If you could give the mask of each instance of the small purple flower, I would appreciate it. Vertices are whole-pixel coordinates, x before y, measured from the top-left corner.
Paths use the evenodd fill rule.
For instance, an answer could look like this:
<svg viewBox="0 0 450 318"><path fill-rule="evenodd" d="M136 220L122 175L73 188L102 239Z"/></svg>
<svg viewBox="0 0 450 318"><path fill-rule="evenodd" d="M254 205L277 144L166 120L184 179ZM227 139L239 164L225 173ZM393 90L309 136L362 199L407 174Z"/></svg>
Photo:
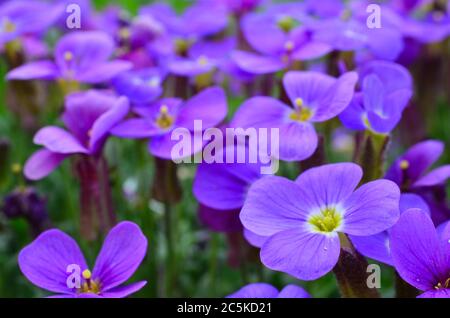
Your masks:
<svg viewBox="0 0 450 318"><path fill-rule="evenodd" d="M390 241L389 235L390 229L371 236L349 236L356 249L365 256L389 265L393 265L391 254ZM410 209L419 209L430 216L430 210L426 202L419 196L415 194L407 193L400 196L399 208L401 214Z"/></svg>
<svg viewBox="0 0 450 318"><path fill-rule="evenodd" d="M450 176L450 165L445 165L428 172L427 171L438 159L441 156L444 149L444 145L442 142L434 140L429 140L427 141L421 142L413 146L405 153L396 160L394 162L388 170L385 177L395 182L405 191L417 189L423 187L429 187L444 184Z"/></svg>
<svg viewBox="0 0 450 318"><path fill-rule="evenodd" d="M118 94L125 96L132 102L138 105L147 104L155 101L163 92L162 84L167 74L158 68L149 68L140 70L124 72L115 77L112 82L113 85Z"/></svg>
<svg viewBox="0 0 450 318"><path fill-rule="evenodd" d="M315 40L331 45L333 49L340 51L354 51L358 53L369 52L374 58L379 59L392 61L396 59L402 51L404 46L402 33L397 28L387 24L383 24L381 28L369 28L367 25L367 14L366 9L369 4L367 1L354 1L343 8L341 12L336 14L328 19L316 23L315 28Z"/></svg>
<svg viewBox="0 0 450 318"><path fill-rule="evenodd" d="M395 161L387 171L385 178L394 181L401 188L403 192L413 192L423 197L427 202L431 210L431 216L436 225L437 225L449 219L450 213L447 203L445 187L446 182L450 177L450 165L444 165L435 169L428 171L431 166L436 162L441 155L444 149L444 143L434 140L428 140L414 145Z"/></svg>
<svg viewBox="0 0 450 318"><path fill-rule="evenodd" d="M245 286L231 295L227 296L227 298L290 298L310 298L311 296L301 287L294 285L287 285L280 291L271 285L266 283L253 283Z"/></svg>
<svg viewBox="0 0 450 318"><path fill-rule="evenodd" d="M203 129L211 128L219 124L225 117L227 113L227 102L225 93L221 87L212 87L201 92L185 102L177 98L164 98L152 104L148 107L138 107L133 110L142 117L125 120L112 129L111 133L116 136L126 138L151 138L149 145L149 149L150 153L159 158L170 160L178 160L196 153L200 151L203 146L203 142L194 136L195 128L194 121L201 121ZM171 152L180 139L192 140L191 148L189 153ZM179 127L182 135L179 139L172 138L172 132Z"/></svg>
<svg viewBox="0 0 450 318"><path fill-rule="evenodd" d="M109 80L120 73L130 69L132 64L125 61L108 61L114 50L114 41L110 36L102 32L93 31L87 32L77 31L68 34L61 38L56 46L55 53L55 62L48 60L44 60L30 63L19 67L11 71L7 74L7 79L12 80L47 79L48 80L63 80L69 82L89 83L90 84L101 83Z"/></svg>
<svg viewBox="0 0 450 318"><path fill-rule="evenodd" d="M393 130L400 120L404 109L407 105L413 93L412 86L412 79L407 69L400 65L394 63L382 61L373 61L365 64L359 69L361 91L356 93L348 108L343 111L339 117L345 126L350 129L357 130L363 130L367 129L382 134L388 133Z"/></svg>
<svg viewBox="0 0 450 318"><path fill-rule="evenodd" d="M284 87L292 103L293 108L271 97L255 97L248 100L241 106L232 122L232 126L245 128L249 127L262 128L279 128L280 141L279 150L279 159L287 161L296 161L303 160L311 156L317 148L318 138L313 123L326 121L340 114L348 105L353 97L354 87L358 78L356 72L348 72L337 79L328 75L315 72L300 72L290 71L283 78Z"/></svg>
<svg viewBox="0 0 450 318"><path fill-rule="evenodd" d="M25 176L31 180L37 180L46 176L50 173L66 158L75 154L82 154L92 156L96 156L100 154L111 129L127 115L129 110L129 101L124 97L118 98L110 94L93 90L81 93L74 93L66 97L66 104L62 119L68 131L56 126L47 126L38 131L34 137L34 143L45 147L39 150L30 157L27 162L24 169Z"/></svg>
<svg viewBox="0 0 450 318"><path fill-rule="evenodd" d="M400 192L396 184L388 180L379 180L368 183L355 190L362 177L362 169L352 162L326 165L310 169L299 176L295 182L284 178L272 176L256 181L251 187L240 216L244 227L260 236L269 237L262 246L260 256L264 265L271 269L284 272L303 280L314 280L328 273L337 263L340 253L340 235L370 236L379 233L391 227L398 220Z"/></svg>
<svg viewBox="0 0 450 318"><path fill-rule="evenodd" d="M448 224L437 232L429 216L418 209L410 209L402 214L398 222L391 230L391 249L394 265L397 271L402 278L411 285L424 292L424 293L417 297L424 298L450 298L450 226Z"/></svg>
<svg viewBox="0 0 450 318"><path fill-rule="evenodd" d="M0 7L0 45L1 45L14 40L23 35L39 35L57 21L62 15L64 11L64 7L60 5L51 5L47 3L39 1L19 0L15 0L13 1L4 1Z"/></svg>
<svg viewBox="0 0 450 318"><path fill-rule="evenodd" d="M54 293L56 298L72 298L76 297L87 298L95 298L99 297L110 298L122 298L138 291L145 286L146 281L141 281L125 286L120 286L133 275L147 253L147 240L138 226L134 223L126 221L119 224L112 229L107 236L95 263L92 274L79 247L73 239L62 231L55 229L49 230L43 233L33 242L21 251L18 258L19 266L22 272L34 285ZM78 267L79 272L75 271L74 267ZM79 277L71 276L78 273ZM78 288L76 284L77 278L79 283Z"/></svg>
<svg viewBox="0 0 450 318"><path fill-rule="evenodd" d="M319 58L329 53L332 49L330 45L320 41L315 41L313 29L308 24L313 20L303 12L301 5L293 3L275 5L263 13L252 13L245 16L242 22L242 29L247 41L258 54L242 51L235 51L232 55L233 61L241 68L245 71L255 74L264 74L276 72L286 68L294 62Z"/></svg>

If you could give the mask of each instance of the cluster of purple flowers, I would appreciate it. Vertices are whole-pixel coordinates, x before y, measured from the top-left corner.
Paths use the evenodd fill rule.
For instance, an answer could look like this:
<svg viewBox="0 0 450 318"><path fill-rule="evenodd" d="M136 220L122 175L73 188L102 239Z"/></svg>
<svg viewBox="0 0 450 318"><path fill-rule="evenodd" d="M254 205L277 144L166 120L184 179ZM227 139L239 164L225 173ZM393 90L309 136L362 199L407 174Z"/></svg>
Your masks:
<svg viewBox="0 0 450 318"><path fill-rule="evenodd" d="M164 2L142 6L135 17L123 14L121 7L110 7L99 13L92 9L89 1L70 1L81 7L80 29L70 30L67 25L66 1L10 1L0 4L0 45L10 68L5 79L12 82L45 81L59 89L64 98L60 121L38 129L33 140L40 148L26 160L23 171L27 181L37 181L48 176L65 160L71 157L80 185L80 231L84 239L95 240L97 231L108 234L91 273L77 243L65 233L55 229L45 231L19 253L18 264L25 277L35 285L62 297L125 297L145 287L145 280L120 288L137 269L147 252L147 240L137 224L127 221L116 224L105 143L112 137L147 140L149 156L162 163L162 180L155 180L155 187L164 192L175 191L177 174L170 174L170 163L200 153L209 142L192 140L191 151L174 154L174 130L183 128L187 138L195 135L195 121L201 121L203 131L209 128L278 129L280 138L278 158L284 168L276 175L261 175L261 162L217 163L202 162L197 168L191 189L199 204L199 219L212 231L242 236L242 245L260 249L260 261L268 269L285 273L302 281L316 280L334 270L343 296L365 296L369 287L361 289L353 276L344 289L341 281L352 269L367 266L366 257L391 266L408 286L424 292L420 297L450 297L450 209L446 200L446 183L450 176L450 164L430 169L444 151L444 143L424 136L404 143L412 146L385 170L386 162L401 148L398 133L408 113L417 114L420 109L412 68L430 46L447 54L450 34L450 1L384 1L368 13L369 1L295 1L288 3L253 0L197 0L180 15ZM311 296L301 287L289 284L280 291L272 285L260 282L247 285L229 296L235 298L307 298ZM340 129L356 139L344 160L332 156L333 133ZM225 156L226 148L245 151L253 140L251 135L244 145L233 142L216 151L216 157ZM79 284L72 287L67 267L74 264L81 270ZM54 45L47 44L46 36L50 29L60 36ZM370 19L381 19L382 27L372 27ZM170 199L160 199L167 205L175 204ZM348 256L355 267L348 267Z"/></svg>

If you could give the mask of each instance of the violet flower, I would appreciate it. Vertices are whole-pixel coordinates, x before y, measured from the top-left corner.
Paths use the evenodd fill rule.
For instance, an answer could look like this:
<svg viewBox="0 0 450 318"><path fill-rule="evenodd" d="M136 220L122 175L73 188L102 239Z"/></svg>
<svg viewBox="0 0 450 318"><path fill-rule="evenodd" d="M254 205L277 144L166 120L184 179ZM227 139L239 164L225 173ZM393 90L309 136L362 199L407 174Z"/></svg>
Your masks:
<svg viewBox="0 0 450 318"><path fill-rule="evenodd" d="M62 231L55 229L49 230L43 233L33 242L21 251L18 258L19 266L22 272L34 285L54 293L56 298L96 298L100 297L107 298L122 298L138 291L145 286L146 281L141 281L125 286L120 286L132 276L144 258L147 251L147 240L138 226L134 223L126 221L114 227L106 237L93 269L91 272L79 247L73 239ZM79 287L75 287L77 278L79 282ZM79 272L74 269L77 265ZM80 277L74 277L77 273Z"/></svg>
<svg viewBox="0 0 450 318"><path fill-rule="evenodd" d="M61 5L53 5L40 1L18 0L4 1L0 7L0 45L3 45L25 35L39 35L56 22L60 18L63 13L65 8Z"/></svg>
<svg viewBox="0 0 450 318"><path fill-rule="evenodd" d="M435 163L442 154L444 147L444 143L434 140L429 140L416 144L410 148L391 165L386 174L385 178L394 181L401 188L403 192L413 192L422 196L430 206L432 219L437 225L447 220L450 216L450 211L447 206L445 192L445 183L450 177L450 165L444 165L435 169L428 171L431 166ZM444 193L442 199L439 193Z"/></svg>
<svg viewBox="0 0 450 318"><path fill-rule="evenodd" d="M352 162L326 165L307 170L294 181L279 177L272 176L256 181L251 187L240 216L243 226L258 235L269 237L262 247L260 257L264 265L273 270L281 271L303 280L314 280L328 273L337 263L340 253L340 235L370 236L379 233L391 227L398 220L400 192L396 184L388 180L377 180L363 185L354 191L362 177L362 169Z"/></svg>
<svg viewBox="0 0 450 318"><path fill-rule="evenodd" d="M245 71L255 74L262 74L273 73L291 66L294 61L301 61L319 58L329 53L332 49L330 45L320 41L315 41L313 29L309 25L312 19L304 13L300 4L292 3L275 5L263 13L253 13L246 15L243 19L241 24L242 30L247 41L250 45L258 54L242 51L235 51L232 55L233 61L241 68Z"/></svg>
<svg viewBox="0 0 450 318"><path fill-rule="evenodd" d="M265 283L253 283L245 286L240 289L231 295L227 296L227 298L267 298L271 299L276 298L310 298L311 296L301 287L294 285L287 285L280 291L276 288L269 284Z"/></svg>
<svg viewBox="0 0 450 318"><path fill-rule="evenodd" d="M146 69L124 72L115 77L112 81L113 86L119 95L125 96L133 103L138 106L153 102L162 95L163 91L162 85L167 73L157 68L150 68Z"/></svg>
<svg viewBox="0 0 450 318"><path fill-rule="evenodd" d="M105 33L94 31L87 32L77 31L68 34L61 38L56 45L55 54L55 61L45 60L28 63L9 72L7 75L7 80L28 80L33 79L60 80L71 83L87 83L92 84L105 82L122 72L128 70L132 67L131 63L124 61L108 61L114 50L114 42L112 38Z"/></svg>
<svg viewBox="0 0 450 318"><path fill-rule="evenodd" d="M390 233L390 229L371 236L350 236L351 241L359 252L365 256L375 260L392 266L393 264L391 253L389 233ZM415 194L407 193L400 196L399 208L401 214L410 209L419 209L430 216L430 210L426 202L421 197Z"/></svg>
<svg viewBox="0 0 450 318"><path fill-rule="evenodd" d="M396 225L391 229L391 249L394 265L401 278L424 293L418 296L420 298L450 298L450 226L446 226L437 232L429 216L418 209L411 209L403 213Z"/></svg>
<svg viewBox="0 0 450 318"><path fill-rule="evenodd" d="M366 9L370 3L367 1L354 1L345 6L342 10L331 17L315 24L315 40L331 45L334 50L343 51L353 51L357 53L364 53L369 52L369 55L377 59L393 61L399 56L404 47L402 33L395 27L385 24L380 28L369 28L367 25L367 14Z"/></svg>
<svg viewBox="0 0 450 318"><path fill-rule="evenodd" d="M47 126L38 131L34 137L34 143L43 146L43 149L39 150L30 157L26 163L24 169L25 176L31 180L38 180L45 177L58 167L63 160L71 155L80 154L88 156L99 156L102 150L111 129L127 115L129 110L129 102L125 97L117 98L112 95L99 91L91 90L83 93L74 93L66 97L66 104L65 111L62 116L62 120L68 129L67 130L54 126Z"/></svg>
<svg viewBox="0 0 450 318"><path fill-rule="evenodd" d="M194 121L201 121L203 130L217 125L225 118L227 111L227 103L225 93L222 88L216 87L212 87L201 92L185 102L177 98L164 98L152 104L148 107L140 107L133 110L142 117L136 118L128 119L114 127L111 131L113 135L124 138L135 138L139 139L150 138L149 147L149 152L153 155L160 158L170 160L179 160L199 152L203 146L203 141L199 140L194 136L195 128ZM192 141L191 148L189 153L176 152L172 153L173 147L180 141L172 138L172 133L176 128L181 128L183 135L178 137Z"/></svg>
<svg viewBox="0 0 450 318"><path fill-rule="evenodd" d="M301 72L291 71L284 76L283 81L284 87L292 103L293 108L273 98L260 96L251 98L244 103L237 112L232 122L232 127L279 128L280 141L279 148L279 159L287 161L296 161L303 160L311 156L317 148L318 138L313 123L326 121L340 114L348 105L352 98L358 75L354 72L348 72L337 79L330 76L316 72Z"/></svg>
<svg viewBox="0 0 450 318"><path fill-rule="evenodd" d="M400 65L394 63L383 61L373 61L365 64L358 69L361 91L356 93L350 105L340 114L339 118L347 128L355 130L368 130L382 134L386 134L393 130L401 119L403 111L407 105L413 93L412 78L407 69Z"/></svg>

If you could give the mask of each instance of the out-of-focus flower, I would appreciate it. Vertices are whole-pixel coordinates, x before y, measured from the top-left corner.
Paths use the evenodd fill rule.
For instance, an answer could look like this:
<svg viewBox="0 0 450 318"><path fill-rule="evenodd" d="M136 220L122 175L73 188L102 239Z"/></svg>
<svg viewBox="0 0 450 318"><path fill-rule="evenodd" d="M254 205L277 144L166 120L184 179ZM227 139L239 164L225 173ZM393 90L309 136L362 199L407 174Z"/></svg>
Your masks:
<svg viewBox="0 0 450 318"><path fill-rule="evenodd" d="M450 165L444 165L428 172L429 168L436 162L441 155L444 149L444 143L434 140L429 140L416 144L410 148L391 165L386 174L385 178L393 181L399 185L403 192L413 192L422 196L427 202L431 210L431 217L437 225L449 219L450 215L450 210L447 205L445 190L445 183L450 177Z"/></svg>
<svg viewBox="0 0 450 318"><path fill-rule="evenodd" d="M100 297L109 298L122 298L138 291L145 286L146 281L141 281L125 286L120 286L132 276L144 258L147 251L147 240L138 226L131 222L126 221L119 224L110 231L97 258L93 271L91 272L77 243L69 236L63 232L55 229L44 232L33 242L22 250L19 255L18 260L21 271L33 284L41 288L57 294L56 298L96 298ZM79 283L78 288L76 284L77 278ZM78 266L78 272L74 267ZM78 273L79 277L73 277Z"/></svg>
<svg viewBox="0 0 450 318"><path fill-rule="evenodd" d="M24 169L25 176L29 179L36 180L43 178L53 171L64 159L74 154L82 154L92 156L96 156L100 154L111 129L127 115L129 110L129 101L124 97L118 98L112 95L99 91L92 90L82 93L75 93L67 96L65 110L62 119L68 131L56 126L51 126L45 127L38 131L34 137L34 144L41 145L45 148L39 150L28 159Z"/></svg>
<svg viewBox="0 0 450 318"><path fill-rule="evenodd" d="M60 5L53 5L40 1L18 0L3 2L0 8L0 45L3 45L16 39L21 36L28 35L39 35L55 23L60 18L64 11L64 6Z"/></svg>
<svg viewBox="0 0 450 318"><path fill-rule="evenodd" d="M218 125L225 117L227 113L227 102L225 93L221 87L212 87L201 92L185 102L177 98L164 98L154 103L147 107L138 107L133 110L142 117L138 118L128 119L114 127L111 132L115 136L126 138L150 138L149 147L150 153L159 158L170 160L175 160L184 158L196 153L202 149L204 142L194 137L195 121L201 122L203 130ZM189 153L176 152L172 153L173 148L181 139L186 140L191 140L192 144ZM179 131L182 135L178 141L172 139L172 131L177 128L181 128Z"/></svg>
<svg viewBox="0 0 450 318"><path fill-rule="evenodd" d="M341 113L339 117L345 126L350 129L359 130L363 130L367 129L378 133L385 134L390 132L397 125L401 118L403 110L407 105L413 93L412 78L407 69L400 65L394 63L383 61L373 61L365 64L358 69L359 74L361 91L356 93L350 105Z"/></svg>
<svg viewBox="0 0 450 318"><path fill-rule="evenodd" d="M312 20L303 12L301 4L291 3L286 4L279 4L269 8L267 12L247 14L242 21L242 30L247 41L253 49L260 54L242 51L236 51L232 54L232 58L237 65L245 71L256 74L261 74L272 73L287 68L295 61L301 61L319 58L330 52L332 47L322 41L317 41L314 36L314 32L310 25Z"/></svg>
<svg viewBox="0 0 450 318"><path fill-rule="evenodd" d="M225 8L238 15L242 15L255 9L264 1L262 0L218 0L219 4L225 6ZM208 0L203 0L204 3L210 3L210 1Z"/></svg>
<svg viewBox="0 0 450 318"><path fill-rule="evenodd" d="M429 216L418 209L410 209L402 214L398 222L391 230L391 249L394 266L401 277L411 285L424 292L424 293L417 297L424 298L450 298L450 229L449 223L437 232Z"/></svg>
<svg viewBox="0 0 450 318"><path fill-rule="evenodd" d="M87 32L76 31L66 35L60 39L56 46L55 53L55 62L47 60L32 62L19 67L7 73L7 80L26 80L33 79L60 80L71 82L87 83L91 84L104 82L109 80L120 73L128 70L132 67L131 63L124 61L108 61L114 50L114 42L112 38L105 33L95 31Z"/></svg>
<svg viewBox="0 0 450 318"><path fill-rule="evenodd" d="M389 237L390 229L371 236L349 236L356 249L365 256L389 265L393 265L391 254L390 241ZM401 195L399 204L400 214L410 209L419 209L425 213L430 214L430 210L426 202L419 196L415 194L407 193Z"/></svg>
<svg viewBox="0 0 450 318"><path fill-rule="evenodd" d="M227 298L290 298L310 298L311 296L301 287L294 285L287 285L280 291L271 285L266 283L253 283L245 286L231 295L227 296Z"/></svg>
<svg viewBox="0 0 450 318"><path fill-rule="evenodd" d="M362 169L352 162L326 165L310 169L299 176L295 182L279 177L269 177L256 181L251 187L240 216L243 226L258 235L268 237L261 249L261 261L271 269L281 271L303 280L314 280L328 273L337 263L340 253L340 235L368 236L379 233L391 227L398 220L400 192L396 184L388 180L377 180L363 185L354 191L362 178Z"/></svg>
<svg viewBox="0 0 450 318"><path fill-rule="evenodd" d="M317 148L318 138L313 123L326 121L340 114L348 105L352 99L357 78L356 72L348 72L337 79L328 75L315 72L298 72L292 71L285 75L283 81L284 87L292 103L293 108L271 97L255 97L246 101L237 112L232 122L232 126L245 128L249 127L262 128L279 128L280 141L279 148L279 159L289 161L296 161L303 160L311 156Z"/></svg>
<svg viewBox="0 0 450 318"><path fill-rule="evenodd" d="M6 196L0 209L6 217L11 219L16 218L25 218L30 224L32 233L36 236L46 227L49 220L46 204L46 200L41 197L33 188L17 189Z"/></svg>
<svg viewBox="0 0 450 318"><path fill-rule="evenodd" d="M394 61L402 51L404 46L402 33L395 27L385 24L378 28L369 28L367 25L367 14L366 9L369 4L367 1L353 1L342 9L340 13L336 14L328 19L317 21L315 25L315 40L331 45L333 49L340 51L353 51L359 53L368 51L373 58Z"/></svg>
<svg viewBox="0 0 450 318"><path fill-rule="evenodd" d="M124 95L132 102L138 105L147 104L152 102L159 98L163 91L162 84L166 76L165 72L157 68L149 68L140 70L124 72L113 79L112 83L119 95Z"/></svg>

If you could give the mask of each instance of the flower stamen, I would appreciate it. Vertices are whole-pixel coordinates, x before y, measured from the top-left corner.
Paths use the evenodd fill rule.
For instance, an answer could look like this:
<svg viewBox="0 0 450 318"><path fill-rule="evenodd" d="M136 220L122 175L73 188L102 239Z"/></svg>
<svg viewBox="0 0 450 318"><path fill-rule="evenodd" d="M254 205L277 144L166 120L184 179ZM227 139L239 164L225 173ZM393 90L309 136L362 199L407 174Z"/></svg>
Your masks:
<svg viewBox="0 0 450 318"><path fill-rule="evenodd" d="M330 233L336 230L340 226L342 222L342 218L341 214L337 211L335 207L327 207L318 214L313 215L309 218L308 223L311 224L316 231L324 233Z"/></svg>
<svg viewBox="0 0 450 318"><path fill-rule="evenodd" d="M169 114L168 108L166 105L162 105L160 109L159 117L157 118L156 123L158 126L159 127L163 129L166 129L172 126L174 121L173 117Z"/></svg>

